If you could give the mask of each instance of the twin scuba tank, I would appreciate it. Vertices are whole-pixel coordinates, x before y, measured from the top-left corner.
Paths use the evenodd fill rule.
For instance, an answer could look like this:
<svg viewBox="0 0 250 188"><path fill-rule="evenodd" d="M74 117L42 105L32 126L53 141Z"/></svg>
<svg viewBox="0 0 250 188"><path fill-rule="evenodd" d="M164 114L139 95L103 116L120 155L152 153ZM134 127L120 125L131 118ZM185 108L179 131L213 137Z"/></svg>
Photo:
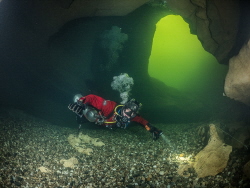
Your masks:
<svg viewBox="0 0 250 188"><path fill-rule="evenodd" d="M94 108L90 106L86 105L85 104L85 108L80 112L82 113L78 114L81 118L82 117L84 116L89 122L93 122L97 123L99 122L101 117L97 110ZM83 96L80 94L76 94L78 95L75 95L73 100L74 102L78 102L78 100Z"/></svg>

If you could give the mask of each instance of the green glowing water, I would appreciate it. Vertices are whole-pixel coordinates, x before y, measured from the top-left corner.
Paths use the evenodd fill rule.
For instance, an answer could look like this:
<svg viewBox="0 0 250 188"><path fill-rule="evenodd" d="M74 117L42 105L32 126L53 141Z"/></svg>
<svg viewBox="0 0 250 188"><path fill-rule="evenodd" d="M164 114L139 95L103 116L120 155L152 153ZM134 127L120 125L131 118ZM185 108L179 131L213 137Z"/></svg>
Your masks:
<svg viewBox="0 0 250 188"><path fill-rule="evenodd" d="M170 15L163 18L157 23L153 43L148 70L150 76L162 81L167 85L183 91L190 91L195 92L199 90L205 90L209 87L213 88L215 83L219 83L223 84L224 77L226 73L226 66L220 65L217 61L214 56L204 50L196 35L190 34L189 25L183 20L181 16Z"/></svg>

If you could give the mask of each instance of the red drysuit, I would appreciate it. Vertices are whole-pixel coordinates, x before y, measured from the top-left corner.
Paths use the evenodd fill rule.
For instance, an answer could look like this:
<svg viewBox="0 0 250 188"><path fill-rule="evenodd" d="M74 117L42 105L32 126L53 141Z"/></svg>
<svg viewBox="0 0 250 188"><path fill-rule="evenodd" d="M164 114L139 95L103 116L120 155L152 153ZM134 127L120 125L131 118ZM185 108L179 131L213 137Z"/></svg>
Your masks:
<svg viewBox="0 0 250 188"><path fill-rule="evenodd" d="M115 116L116 118L115 109L118 105L116 102L108 100L103 99L103 98L96 95L91 94L80 98L79 101L81 101L85 104L93 106L95 108L100 111L101 115L107 117L107 118L103 124L103 126L115 125L116 123L116 121ZM140 124L146 129L147 129L147 125L149 122L141 117L141 116L138 115L133 118L130 120Z"/></svg>

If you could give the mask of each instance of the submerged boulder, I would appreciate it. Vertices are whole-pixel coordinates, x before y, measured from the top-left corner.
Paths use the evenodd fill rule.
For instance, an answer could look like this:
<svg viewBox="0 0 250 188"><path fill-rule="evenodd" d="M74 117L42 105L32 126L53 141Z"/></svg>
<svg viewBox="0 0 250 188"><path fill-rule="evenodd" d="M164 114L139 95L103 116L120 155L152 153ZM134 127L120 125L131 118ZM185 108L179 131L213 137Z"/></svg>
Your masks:
<svg viewBox="0 0 250 188"><path fill-rule="evenodd" d="M223 171L227 164L229 157L229 155L232 151L232 146L226 145L219 136L219 135L214 124L210 124L210 138L208 143L206 147L197 154L195 158L196 160L193 166L198 176L199 177L214 176Z"/></svg>
<svg viewBox="0 0 250 188"><path fill-rule="evenodd" d="M249 106L250 106L250 54L250 39L247 44L243 46L238 55L230 59L229 64L229 68L225 81L224 92L225 90L225 95L230 98L241 102Z"/></svg>

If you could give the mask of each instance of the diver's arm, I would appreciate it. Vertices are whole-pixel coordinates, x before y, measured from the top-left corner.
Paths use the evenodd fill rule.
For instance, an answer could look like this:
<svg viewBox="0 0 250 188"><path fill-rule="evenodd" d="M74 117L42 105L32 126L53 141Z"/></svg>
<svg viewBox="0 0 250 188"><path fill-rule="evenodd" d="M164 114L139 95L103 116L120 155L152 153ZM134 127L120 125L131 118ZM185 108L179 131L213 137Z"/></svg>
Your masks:
<svg viewBox="0 0 250 188"><path fill-rule="evenodd" d="M163 132L155 127L146 120L140 116L138 114L136 117L131 120L134 121L138 123L139 123L144 126L145 129L151 133L152 133L153 139L153 140L157 140L159 137Z"/></svg>
<svg viewBox="0 0 250 188"><path fill-rule="evenodd" d="M149 122L143 118L139 115L136 116L132 119L130 120L136 122L140 124L146 129L146 127Z"/></svg>
<svg viewBox="0 0 250 188"><path fill-rule="evenodd" d="M153 126L151 125L153 124L148 123L148 125L146 125L146 129L151 133L152 133L153 140L157 140L163 133L162 130L159 129Z"/></svg>

